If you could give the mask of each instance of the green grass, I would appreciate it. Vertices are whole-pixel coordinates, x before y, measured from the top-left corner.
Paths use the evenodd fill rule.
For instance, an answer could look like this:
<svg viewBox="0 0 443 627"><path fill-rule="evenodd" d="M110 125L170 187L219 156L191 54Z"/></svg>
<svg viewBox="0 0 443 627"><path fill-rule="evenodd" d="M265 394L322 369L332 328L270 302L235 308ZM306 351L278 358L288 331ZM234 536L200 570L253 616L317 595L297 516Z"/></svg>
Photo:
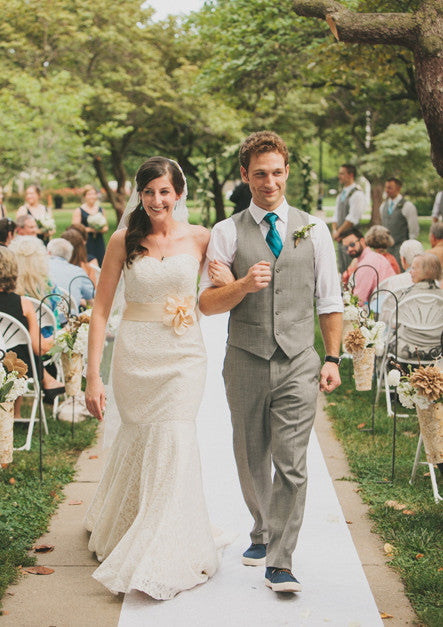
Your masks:
<svg viewBox="0 0 443 627"><path fill-rule="evenodd" d="M31 451L15 451L13 461L8 467L0 470L0 600L4 594L7 587L18 580L21 568L35 563L35 556L29 553L35 541L47 531L50 519L63 498L63 486L73 480L75 463L80 452L92 444L95 438L97 423L94 418L75 424L74 438L72 437L70 423L54 420L49 415L48 420L49 435L43 435L43 482L40 481L38 423L35 427ZM14 446L21 446L25 441L27 424L16 424L14 428Z"/></svg>

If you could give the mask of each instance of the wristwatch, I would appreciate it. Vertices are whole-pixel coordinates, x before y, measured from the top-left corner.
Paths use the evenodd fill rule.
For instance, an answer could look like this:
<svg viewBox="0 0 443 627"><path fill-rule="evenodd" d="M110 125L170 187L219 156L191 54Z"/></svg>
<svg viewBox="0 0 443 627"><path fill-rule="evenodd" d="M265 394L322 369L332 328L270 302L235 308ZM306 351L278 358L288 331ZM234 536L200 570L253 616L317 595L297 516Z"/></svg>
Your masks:
<svg viewBox="0 0 443 627"><path fill-rule="evenodd" d="M329 355L326 355L324 359L324 362L331 362L336 364L339 366L341 362L341 359L342 358Z"/></svg>

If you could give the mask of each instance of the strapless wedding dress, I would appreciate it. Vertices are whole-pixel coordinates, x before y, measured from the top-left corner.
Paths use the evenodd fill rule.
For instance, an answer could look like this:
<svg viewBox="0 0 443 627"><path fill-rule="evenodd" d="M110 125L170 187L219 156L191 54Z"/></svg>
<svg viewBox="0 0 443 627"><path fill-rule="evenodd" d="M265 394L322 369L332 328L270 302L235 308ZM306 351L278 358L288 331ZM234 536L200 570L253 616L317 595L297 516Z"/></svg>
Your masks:
<svg viewBox="0 0 443 627"><path fill-rule="evenodd" d="M114 593L138 589L157 599L169 599L181 591L202 583L215 573L218 565L219 550L225 542L221 535L214 537L209 520L203 493L195 421L204 389L206 370L206 355L198 322L188 317L193 313L189 303L195 295L199 262L193 255L181 254L160 261L146 256L137 258L129 268L125 268L125 299L129 307L155 309L159 319L142 320L122 319L116 340L113 367L113 389L121 419L121 425L111 449L104 473L85 520L86 528L91 531L89 550L95 551L101 564L92 575ZM169 301L171 314L158 316ZM174 307L181 307L181 314L174 316Z"/></svg>

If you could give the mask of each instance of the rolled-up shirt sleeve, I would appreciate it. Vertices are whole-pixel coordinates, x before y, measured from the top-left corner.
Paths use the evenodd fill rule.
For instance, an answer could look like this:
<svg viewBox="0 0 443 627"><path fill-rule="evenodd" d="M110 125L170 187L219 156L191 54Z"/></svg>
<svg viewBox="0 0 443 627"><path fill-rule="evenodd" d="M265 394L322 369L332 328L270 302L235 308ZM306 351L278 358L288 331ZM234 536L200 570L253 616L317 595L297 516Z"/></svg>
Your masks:
<svg viewBox="0 0 443 627"><path fill-rule="evenodd" d="M234 259L237 248L237 231L233 220L229 218L216 224L212 230L209 244L207 249L205 261L199 285L199 291L200 293L206 289L214 286L209 277L208 270L208 263L215 259L231 268L232 263Z"/></svg>
<svg viewBox="0 0 443 627"><path fill-rule="evenodd" d="M333 242L327 226L321 219L311 217L312 222L315 222L315 227L311 229L311 234L314 251L315 293L317 314L326 314L336 312L343 312L343 302L341 294L339 275L337 269L336 257Z"/></svg>
<svg viewBox="0 0 443 627"><path fill-rule="evenodd" d="M417 209L413 203L409 201L406 201L401 212L407 221L408 229L409 239L418 239L420 229L418 219Z"/></svg>
<svg viewBox="0 0 443 627"><path fill-rule="evenodd" d="M360 190L356 190L349 199L349 212L345 219L355 225L359 224L361 220L363 215L367 208L367 204L366 199L364 193Z"/></svg>

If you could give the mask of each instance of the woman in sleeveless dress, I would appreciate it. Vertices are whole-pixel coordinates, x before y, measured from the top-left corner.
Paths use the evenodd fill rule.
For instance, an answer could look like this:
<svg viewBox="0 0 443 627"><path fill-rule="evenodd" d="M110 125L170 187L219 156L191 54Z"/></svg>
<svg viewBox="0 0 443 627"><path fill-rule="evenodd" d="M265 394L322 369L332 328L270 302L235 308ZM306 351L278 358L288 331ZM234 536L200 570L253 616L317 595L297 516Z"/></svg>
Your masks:
<svg viewBox="0 0 443 627"><path fill-rule="evenodd" d="M72 224L81 224L87 229L88 237L86 245L88 260L96 259L101 267L104 258L105 248L104 233L108 232L108 226L105 219L105 225L100 229L93 228L88 221L91 217L100 214L105 217L104 213L98 202L98 196L95 188L91 185L86 185L83 192L83 197L84 201L81 206L75 209L72 220Z"/></svg>
<svg viewBox="0 0 443 627"><path fill-rule="evenodd" d="M41 203L41 188L34 184L27 187L25 191L25 204L20 207L17 211L16 217L23 215L28 215L32 217L36 220L38 227L37 237L42 240L46 244L50 240L51 236L55 234L55 229L48 230L41 225L41 221L46 218L53 219L52 212L50 208Z"/></svg>
<svg viewBox="0 0 443 627"><path fill-rule="evenodd" d="M224 543L220 536L214 540L203 494L195 421L205 384L206 356L195 311L198 272L204 262L209 233L205 228L176 221L173 216L174 205L183 192L185 182L181 171L173 161L160 157L152 157L141 166L136 176L139 203L129 217L128 227L113 233L108 246L98 286L90 325L86 399L88 410L101 421L105 403L105 391L99 376L100 355L113 297L122 271L125 284L125 306L114 349L112 387L122 423L112 446L102 478L85 520L85 525L91 532L89 547L102 563L93 576L114 593L138 589L157 599L169 599L179 592L204 582L215 573L218 565L218 551Z"/></svg>

